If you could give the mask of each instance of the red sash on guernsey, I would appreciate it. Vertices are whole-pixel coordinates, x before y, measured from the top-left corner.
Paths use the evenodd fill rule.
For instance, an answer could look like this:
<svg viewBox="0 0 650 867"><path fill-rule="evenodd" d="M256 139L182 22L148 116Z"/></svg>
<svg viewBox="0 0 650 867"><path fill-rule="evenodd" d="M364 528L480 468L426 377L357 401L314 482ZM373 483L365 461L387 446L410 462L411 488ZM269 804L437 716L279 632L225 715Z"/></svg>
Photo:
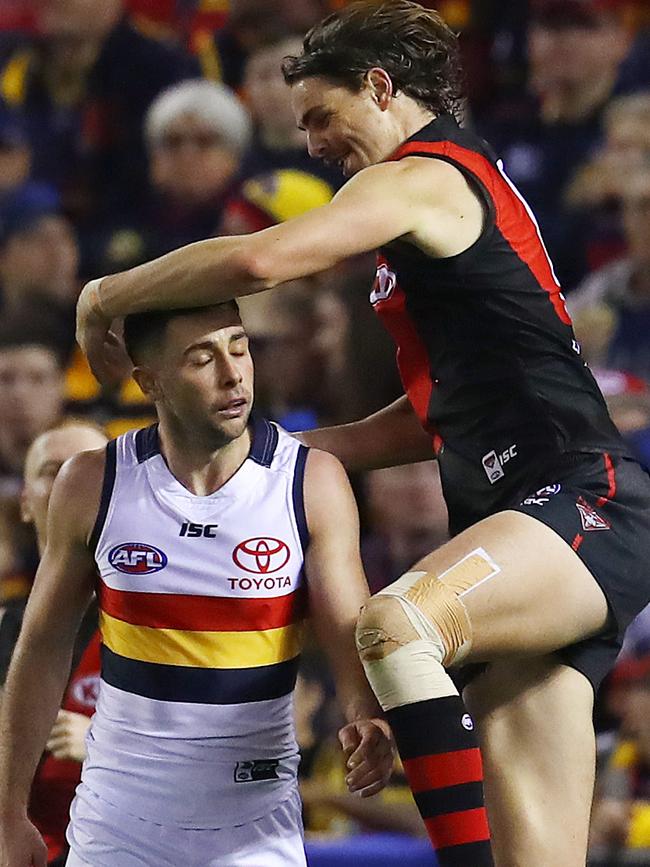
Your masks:
<svg viewBox="0 0 650 867"><path fill-rule="evenodd" d="M74 761L57 759L47 752L41 761L32 787L29 808L29 817L42 835L48 848L48 862L60 856L66 850L65 833L69 820L69 808L81 775L81 764ZM95 631L69 681L62 705L63 709L91 717L94 712L98 692L100 673L100 633Z"/></svg>

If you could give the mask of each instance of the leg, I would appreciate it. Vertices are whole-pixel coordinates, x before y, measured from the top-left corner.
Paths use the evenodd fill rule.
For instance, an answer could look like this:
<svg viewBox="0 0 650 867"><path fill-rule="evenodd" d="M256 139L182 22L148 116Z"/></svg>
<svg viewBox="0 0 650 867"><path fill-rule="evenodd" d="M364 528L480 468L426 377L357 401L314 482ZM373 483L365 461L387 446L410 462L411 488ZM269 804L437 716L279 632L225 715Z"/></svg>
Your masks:
<svg viewBox="0 0 650 867"><path fill-rule="evenodd" d="M413 569L428 573L409 593L417 606L426 614L433 589L440 581L455 591L466 613L471 631L470 645L461 649L462 661L473 662L520 654L540 656L602 631L608 621L608 607L603 592L578 555L548 526L521 512L509 511L497 514L480 522L420 561ZM472 567L469 554L480 551Z"/></svg>
<svg viewBox="0 0 650 867"><path fill-rule="evenodd" d="M461 661L482 661L519 654L542 655L601 631L608 621L608 608L603 592L578 557L554 531L527 515L512 511L485 519L419 562L413 571L370 600L360 616L356 638L366 674L391 723L418 804L442 864L491 864L486 855L468 857L462 847L481 844L485 849L486 828L481 817L482 791L476 791L482 776L470 720L455 689L444 669Z"/></svg>
<svg viewBox="0 0 650 867"><path fill-rule="evenodd" d="M595 744L592 725L593 693L591 685L581 673L560 663L552 657L524 660L504 660L494 663L466 688L464 697L477 722L486 774L485 793L492 835L495 863L500 867L584 867L594 782Z"/></svg>

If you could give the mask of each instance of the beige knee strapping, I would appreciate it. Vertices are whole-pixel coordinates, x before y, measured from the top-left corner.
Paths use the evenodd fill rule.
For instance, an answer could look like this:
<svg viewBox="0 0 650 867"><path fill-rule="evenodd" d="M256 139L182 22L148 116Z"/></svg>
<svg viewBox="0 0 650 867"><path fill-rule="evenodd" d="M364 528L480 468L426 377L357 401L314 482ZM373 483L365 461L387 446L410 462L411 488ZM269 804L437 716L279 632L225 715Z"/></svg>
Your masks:
<svg viewBox="0 0 650 867"><path fill-rule="evenodd" d="M456 688L444 669L461 661L471 649L472 635L471 623L461 597L498 572L499 568L483 549L476 549L438 576L427 572L410 572L377 594L362 611L357 628L357 646L368 678L383 709L388 710L394 707L427 699L456 694ZM394 598L396 605L385 604Z"/></svg>
<svg viewBox="0 0 650 867"><path fill-rule="evenodd" d="M500 568L481 547L467 555L439 575L427 572L408 572L388 587L378 593L377 597L391 597L397 599L419 638L431 641L441 648L440 662L446 667L460 663L471 649L472 637L472 627L462 597L485 581L500 572ZM398 636L390 636L394 645L407 644L410 639L406 636L400 641ZM363 654L362 643L368 646L371 636L359 635L360 650ZM380 636L375 635L375 643Z"/></svg>

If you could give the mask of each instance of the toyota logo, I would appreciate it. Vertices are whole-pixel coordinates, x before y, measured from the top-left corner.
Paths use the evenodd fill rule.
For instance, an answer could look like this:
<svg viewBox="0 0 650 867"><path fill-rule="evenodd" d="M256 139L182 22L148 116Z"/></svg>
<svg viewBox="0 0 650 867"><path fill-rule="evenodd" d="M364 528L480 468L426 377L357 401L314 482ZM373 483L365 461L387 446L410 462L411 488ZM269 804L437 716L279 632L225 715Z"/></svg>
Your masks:
<svg viewBox="0 0 650 867"><path fill-rule="evenodd" d="M240 568L250 573L263 574L275 572L283 568L287 563L290 557L290 549L283 541L270 537L254 537L240 543L234 550L232 556L234 563Z"/></svg>

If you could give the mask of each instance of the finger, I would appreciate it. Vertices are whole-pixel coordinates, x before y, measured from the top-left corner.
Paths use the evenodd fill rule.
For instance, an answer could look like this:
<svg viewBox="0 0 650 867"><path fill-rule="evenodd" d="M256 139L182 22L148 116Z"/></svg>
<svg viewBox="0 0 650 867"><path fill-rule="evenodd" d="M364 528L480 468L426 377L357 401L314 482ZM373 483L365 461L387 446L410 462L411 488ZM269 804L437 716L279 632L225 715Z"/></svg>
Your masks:
<svg viewBox="0 0 650 867"><path fill-rule="evenodd" d="M338 737L342 747L346 761L348 761L360 742L360 736L355 724L348 724L338 731Z"/></svg>
<svg viewBox="0 0 650 867"><path fill-rule="evenodd" d="M68 739L66 735L61 733L54 735L50 735L44 748L48 750L52 753L56 750L61 749L64 745L68 743Z"/></svg>
<svg viewBox="0 0 650 867"><path fill-rule="evenodd" d="M370 757L377 754L379 750L391 748L382 733L377 729L373 729L362 732L360 741L357 746L356 750L351 754L348 763L348 767L353 767Z"/></svg>
<svg viewBox="0 0 650 867"><path fill-rule="evenodd" d="M381 791L386 785L386 781L381 780L368 787L363 789L360 793L360 796L363 798L371 797Z"/></svg>
<svg viewBox="0 0 650 867"><path fill-rule="evenodd" d="M384 776L380 770L376 768L366 770L365 774L359 775L352 780L348 782L348 788L350 792L360 791L378 782L383 782Z"/></svg>
<svg viewBox="0 0 650 867"><path fill-rule="evenodd" d="M346 779L348 786L357 789L362 788L368 775L375 774L387 780L391 777L393 761L392 756L385 756L374 760L366 760L347 774Z"/></svg>

